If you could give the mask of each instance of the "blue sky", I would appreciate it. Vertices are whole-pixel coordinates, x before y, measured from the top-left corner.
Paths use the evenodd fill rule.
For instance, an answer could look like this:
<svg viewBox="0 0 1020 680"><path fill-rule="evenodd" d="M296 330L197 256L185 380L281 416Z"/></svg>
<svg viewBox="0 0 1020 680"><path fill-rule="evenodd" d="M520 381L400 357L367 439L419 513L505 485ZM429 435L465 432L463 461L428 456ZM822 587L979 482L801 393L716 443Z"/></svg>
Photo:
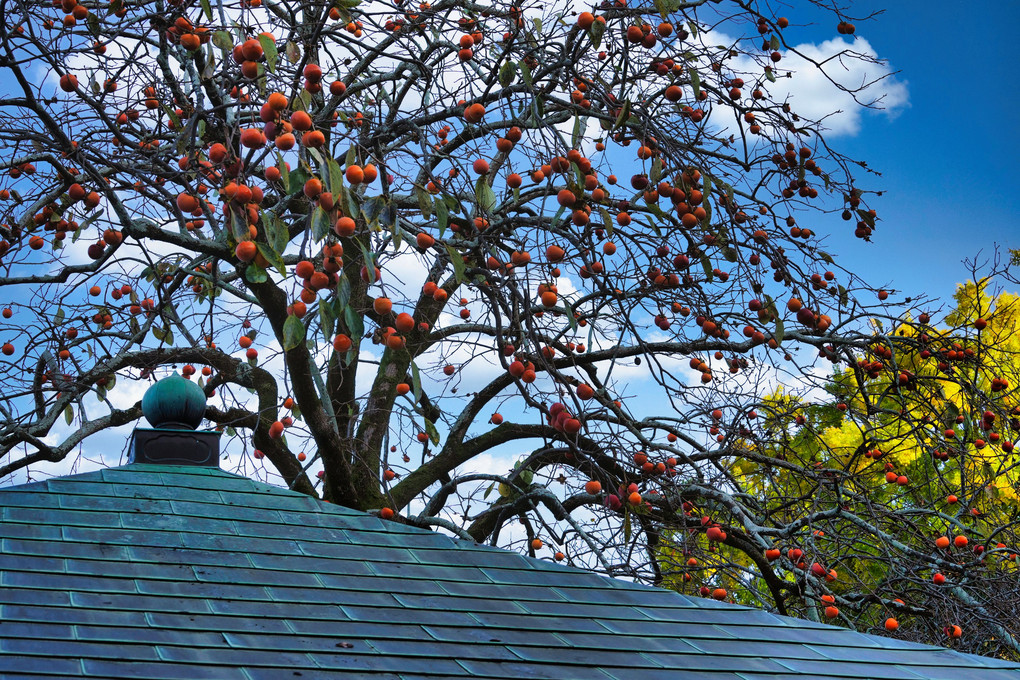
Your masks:
<svg viewBox="0 0 1020 680"><path fill-rule="evenodd" d="M875 285L890 285L906 296L921 293L947 298L969 274L961 259L990 253L995 243L1003 247L1020 247L1017 227L1020 203L1013 181L1020 166L1020 141L1014 36L1006 34L1020 24L1020 2L993 0L980 0L966 4L966 11L950 12L948 6L915 0L853 2L856 13L885 8L873 21L857 23L857 31L898 73L897 78L907 84L909 103L894 116L865 115L859 134L833 140L837 147L883 173L872 185L887 190L874 204L882 221L870 244L854 239L838 219L819 232L829 233L830 248L842 265ZM831 20L815 26L787 28L788 39L816 42L832 37Z"/></svg>

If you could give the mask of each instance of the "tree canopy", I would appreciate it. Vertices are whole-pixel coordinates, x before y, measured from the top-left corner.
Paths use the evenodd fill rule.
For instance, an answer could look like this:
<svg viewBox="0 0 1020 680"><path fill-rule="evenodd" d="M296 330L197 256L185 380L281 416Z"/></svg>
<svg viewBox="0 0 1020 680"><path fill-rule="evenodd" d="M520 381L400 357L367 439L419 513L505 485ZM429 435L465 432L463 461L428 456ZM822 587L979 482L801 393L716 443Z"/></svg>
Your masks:
<svg viewBox="0 0 1020 680"><path fill-rule="evenodd" d="M141 3L13 0L0 5L0 170L0 263L5 306L1 321L0 477L79 454L90 436L139 419L140 404L115 395L175 370L197 381L211 398L205 418L223 432L233 466L329 501L587 567L814 617L821 597L834 597L834 621L867 629L885 624L879 610L920 621L895 634L986 651L981 625L1015 653L1020 647L976 583L990 579L1008 591L1011 523L982 509L1007 491L1012 457L981 467L991 452L1005 453L1014 377L1000 370L1012 353L971 320L989 301L970 288L942 331L840 268L823 248L815 219L840 213L857 238L870 239L878 221L868 167L829 145L824 116L800 116L785 81L819 77L865 106L875 106L873 79L847 85L839 71L876 58L854 46L857 17L829 8L838 52L819 60L796 47L797 18L777 16L765 4L719 0L606 2L579 12L564 3L257 0ZM932 533L970 536L985 552L938 552ZM954 585L912 599L905 593L936 568ZM513 470L486 469L486 460L516 454ZM958 487L959 506L942 506L943 491ZM695 567L700 559L723 560L711 573ZM960 623L966 637L931 631ZM875 465L898 483L876 484ZM972 438L982 427L990 432L984 449Z"/></svg>

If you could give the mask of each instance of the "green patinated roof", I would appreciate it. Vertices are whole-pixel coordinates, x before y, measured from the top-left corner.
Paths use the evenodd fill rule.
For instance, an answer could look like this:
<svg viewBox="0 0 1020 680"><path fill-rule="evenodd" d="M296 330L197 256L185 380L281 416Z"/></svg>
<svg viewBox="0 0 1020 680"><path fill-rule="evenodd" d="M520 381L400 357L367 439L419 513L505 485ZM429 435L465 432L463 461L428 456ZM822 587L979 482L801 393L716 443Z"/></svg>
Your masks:
<svg viewBox="0 0 1020 680"><path fill-rule="evenodd" d="M1020 680L1020 665L865 634L616 580L382 520L213 468L132 465L0 490L0 678L71 677L262 680L352 678L410 680L441 677L486 678L761 680L835 678Z"/></svg>

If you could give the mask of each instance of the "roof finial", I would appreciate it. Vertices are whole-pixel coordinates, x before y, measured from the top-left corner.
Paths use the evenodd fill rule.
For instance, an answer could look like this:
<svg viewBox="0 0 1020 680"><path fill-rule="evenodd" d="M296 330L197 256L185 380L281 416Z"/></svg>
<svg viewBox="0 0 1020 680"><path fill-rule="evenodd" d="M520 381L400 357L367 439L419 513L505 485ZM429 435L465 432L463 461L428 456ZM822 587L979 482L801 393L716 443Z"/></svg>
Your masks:
<svg viewBox="0 0 1020 680"><path fill-rule="evenodd" d="M206 398L202 389L196 384L175 373L169 377L159 380L148 389L143 397L141 404L143 414L152 427L158 429L183 429L196 430L203 420L206 406Z"/></svg>

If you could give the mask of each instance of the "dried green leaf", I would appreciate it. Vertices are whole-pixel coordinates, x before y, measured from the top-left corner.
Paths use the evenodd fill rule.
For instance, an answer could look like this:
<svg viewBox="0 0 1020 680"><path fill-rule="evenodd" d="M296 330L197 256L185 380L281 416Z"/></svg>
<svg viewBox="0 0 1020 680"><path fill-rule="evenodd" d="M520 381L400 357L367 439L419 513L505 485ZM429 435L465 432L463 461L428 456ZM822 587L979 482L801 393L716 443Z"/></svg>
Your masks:
<svg viewBox="0 0 1020 680"><path fill-rule="evenodd" d="M332 304L323 302L318 305L318 310L321 330L327 343L332 341L334 334L336 317L335 310Z"/></svg>
<svg viewBox="0 0 1020 680"><path fill-rule="evenodd" d="M613 130L619 129L625 125L630 116L631 105L629 100L625 100L622 105L619 113L613 126Z"/></svg>
<svg viewBox="0 0 1020 680"><path fill-rule="evenodd" d="M476 200L483 213L488 214L492 213L496 205L496 197L485 176L478 178L475 189Z"/></svg>
<svg viewBox="0 0 1020 680"><path fill-rule="evenodd" d="M312 212L310 223L313 239L319 241L325 238L328 234L332 226L329 215L320 205L316 205Z"/></svg>
<svg viewBox="0 0 1020 680"><path fill-rule="evenodd" d="M305 327L300 318L292 314L287 317L283 327L283 347L285 351L289 351L299 346L304 342L305 336Z"/></svg>
<svg viewBox="0 0 1020 680"><path fill-rule="evenodd" d="M589 29L589 33L591 37L593 48L598 49L600 46L601 42L606 30L606 26L605 22L599 21L595 21Z"/></svg>
<svg viewBox="0 0 1020 680"><path fill-rule="evenodd" d="M325 161L325 166L324 166L326 185L329 191L333 194L335 199L340 198L344 190L344 172L335 159L328 157ZM339 204L344 205L344 201L341 200Z"/></svg>
<svg viewBox="0 0 1020 680"><path fill-rule="evenodd" d="M434 424L428 418L424 419L425 427L426 432L433 445L438 445L440 440L439 434Z"/></svg>
<svg viewBox="0 0 1020 680"><path fill-rule="evenodd" d="M254 263L250 263L246 269L245 274L245 278L252 283L264 283L269 280L266 270Z"/></svg>
<svg viewBox="0 0 1020 680"><path fill-rule="evenodd" d="M232 208L230 210L230 222L232 234L235 240L247 240L251 237L247 222L246 215L242 214L241 210Z"/></svg>
<svg viewBox="0 0 1020 680"><path fill-rule="evenodd" d="M694 96L697 98L700 96L700 77L697 71L694 67L689 67L688 71Z"/></svg>
<svg viewBox="0 0 1020 680"><path fill-rule="evenodd" d="M516 63L507 60L500 68L499 73L499 81L502 87L507 87L512 83L518 69Z"/></svg>
<svg viewBox="0 0 1020 680"><path fill-rule="evenodd" d="M287 275L284 261L280 254L269 245L261 243L256 243L258 251L284 278Z"/></svg>
<svg viewBox="0 0 1020 680"><path fill-rule="evenodd" d="M419 370L415 363L412 361L410 365L412 377L412 391L414 398L416 404L420 402L422 392L421 387L421 380Z"/></svg>
<svg viewBox="0 0 1020 680"><path fill-rule="evenodd" d="M290 193L290 172L287 163L285 162L281 153L277 151L278 164L277 166L281 174L281 183L285 192Z"/></svg>
<svg viewBox="0 0 1020 680"><path fill-rule="evenodd" d="M711 261L706 254L702 254L700 258L701 263L706 276L708 281L712 283L714 276L713 269Z"/></svg>
<svg viewBox="0 0 1020 680"><path fill-rule="evenodd" d="M365 201L361 208L361 212L367 224L372 225L378 224L378 219L383 207L385 200L382 196L374 196Z"/></svg>
<svg viewBox="0 0 1020 680"><path fill-rule="evenodd" d="M264 33L258 35L258 40L265 54L267 68L270 73L275 73L278 57L278 51L274 39ZM203 2L208 2L208 0L203 0Z"/></svg>
<svg viewBox="0 0 1020 680"><path fill-rule="evenodd" d="M342 269L339 273L339 279L335 294L335 298L333 304L335 316L339 317L339 315L343 313L349 302L351 294L351 283Z"/></svg>
<svg viewBox="0 0 1020 680"><path fill-rule="evenodd" d="M361 315L356 312L353 307L348 305L344 310L344 320L355 348L358 345L364 334L364 324Z"/></svg>
<svg viewBox="0 0 1020 680"><path fill-rule="evenodd" d="M416 186L414 192L418 202L422 215L425 219L429 219L431 217L433 205L432 199L428 192L423 188Z"/></svg>
<svg viewBox="0 0 1020 680"><path fill-rule="evenodd" d="M462 254L455 248L449 245L446 245L446 249L451 260L452 265L454 269L455 277L459 283L465 281L465 266Z"/></svg>

